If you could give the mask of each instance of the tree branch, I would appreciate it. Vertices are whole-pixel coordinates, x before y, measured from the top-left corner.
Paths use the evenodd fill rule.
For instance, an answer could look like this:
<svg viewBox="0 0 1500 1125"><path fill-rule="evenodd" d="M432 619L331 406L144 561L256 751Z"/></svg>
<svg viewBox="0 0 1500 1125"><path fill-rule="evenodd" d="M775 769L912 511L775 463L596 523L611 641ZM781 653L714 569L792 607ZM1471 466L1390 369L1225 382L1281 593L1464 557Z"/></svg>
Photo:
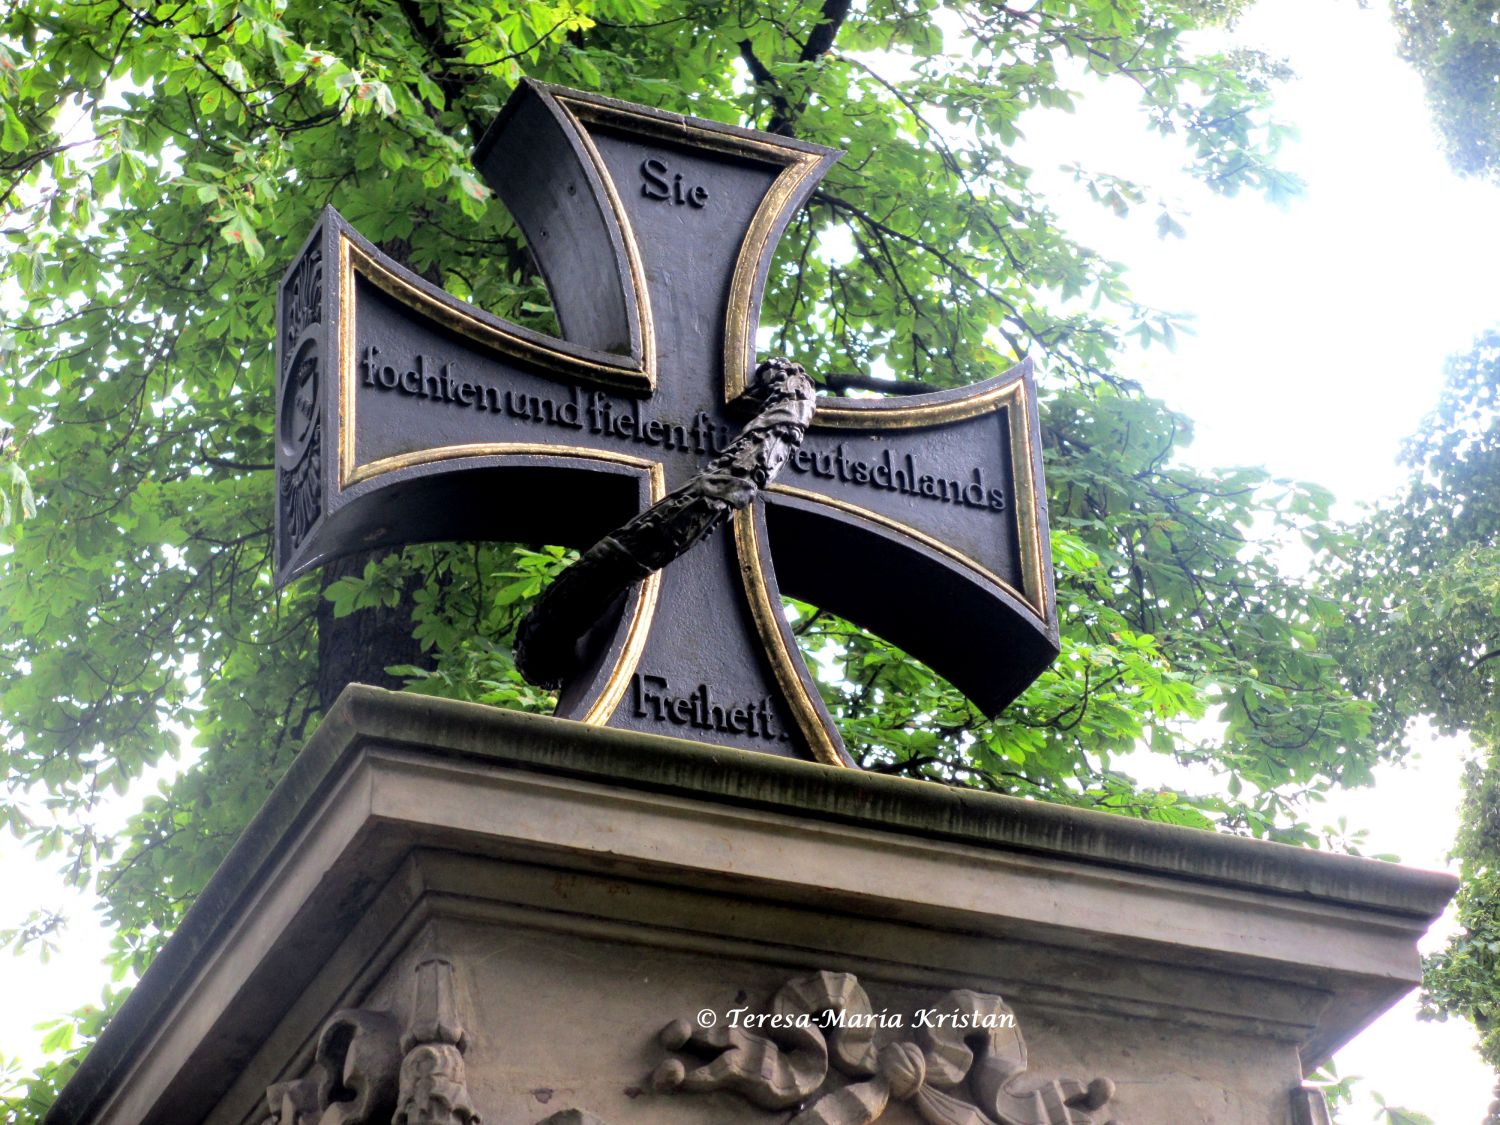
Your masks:
<svg viewBox="0 0 1500 1125"><path fill-rule="evenodd" d="M773 115L766 128L766 132L789 137L794 136L794 122L806 105L806 97L794 106L784 94L770 70L754 52L751 42L747 39L739 43L740 53L757 87L761 89L772 102ZM824 0L821 19L813 28L798 55L798 62L813 63L832 49L838 32L848 16L852 5L852 0Z"/></svg>
<svg viewBox="0 0 1500 1125"><path fill-rule="evenodd" d="M739 51L757 87L761 89L771 101L774 112L766 131L780 135L792 136L791 121L795 111L782 93L771 72L755 53L749 39L739 42Z"/></svg>
<svg viewBox="0 0 1500 1125"><path fill-rule="evenodd" d="M823 387L831 393L841 396L853 389L874 391L898 395L913 395L936 392L942 388L916 380L893 380L864 375L830 373L823 378Z"/></svg>
<svg viewBox="0 0 1500 1125"><path fill-rule="evenodd" d="M824 0L822 11L823 19L812 31L800 55L800 62L813 62L831 49L838 32L851 10L851 0Z"/></svg>

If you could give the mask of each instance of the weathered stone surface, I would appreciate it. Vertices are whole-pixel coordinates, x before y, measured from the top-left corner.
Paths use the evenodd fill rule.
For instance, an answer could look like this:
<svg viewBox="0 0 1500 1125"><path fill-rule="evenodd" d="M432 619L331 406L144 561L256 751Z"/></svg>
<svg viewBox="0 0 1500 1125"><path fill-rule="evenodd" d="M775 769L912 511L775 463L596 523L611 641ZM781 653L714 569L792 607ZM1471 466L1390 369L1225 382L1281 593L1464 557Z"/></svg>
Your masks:
<svg viewBox="0 0 1500 1125"><path fill-rule="evenodd" d="M429 1028L429 1042L463 1049L465 1104L488 1125L531 1125L582 1106L608 1125L747 1125L783 1119L734 1092L657 1093L650 1080L666 1056L659 1031L683 1016L772 1011L788 981L855 976L871 1010L907 1018L967 991L976 1010L1000 996L1024 1035L1026 1076L1097 1121L1280 1125L1317 1119L1298 1092L1303 1074L1419 979L1415 942L1455 889L1450 877L615 730L355 687L331 714L58 1102L51 1122L73 1125L262 1125L269 1090L308 1076L321 1030L336 1011L387 1012L401 1029ZM873 1073L856 1038L830 1048L828 1073L855 1091L871 1072L888 1088L880 1125L919 1125L916 1090L930 1089L932 1105L975 1103L975 1063L907 1028L876 1028L872 1047L887 1056ZM421 1001L417 968L438 956L454 965L452 979ZM987 1091L1027 1089L999 1069Z"/></svg>
<svg viewBox="0 0 1500 1125"><path fill-rule="evenodd" d="M663 1047L673 1054L656 1067L651 1084L655 1092L732 1093L764 1109L800 1109L788 1125L871 1125L905 1102L928 1125L1091 1125L1114 1118L1107 1110L1116 1088L1107 1077L1084 1082L1041 1078L1029 1068L1024 1038L1012 1012L998 996L967 990L952 990L900 1027L876 1011L854 974L822 972L791 980L776 993L766 1012L729 1013L730 1018L705 1027L702 1011L695 1020L675 1019L658 1036ZM877 1028L885 1043L876 1049ZM703 1062L684 1063L696 1054Z"/></svg>
<svg viewBox="0 0 1500 1125"><path fill-rule="evenodd" d="M1293 1125L1331 1125L1331 1117L1322 1091L1311 1089L1300 1089L1293 1094Z"/></svg>

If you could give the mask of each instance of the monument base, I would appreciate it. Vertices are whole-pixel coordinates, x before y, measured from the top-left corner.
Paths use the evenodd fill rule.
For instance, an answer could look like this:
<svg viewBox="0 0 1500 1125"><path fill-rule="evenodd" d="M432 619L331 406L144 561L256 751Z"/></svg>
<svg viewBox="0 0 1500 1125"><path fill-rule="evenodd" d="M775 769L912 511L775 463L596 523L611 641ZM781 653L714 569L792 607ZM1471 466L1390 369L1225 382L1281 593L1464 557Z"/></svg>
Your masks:
<svg viewBox="0 0 1500 1125"><path fill-rule="evenodd" d="M47 1120L55 1125L240 1125L593 1124L1000 1125L1282 1125L1320 1120L1317 1098L1301 1092L1302 1077L1420 979L1416 942L1456 889L1450 876L887 777L355 686L345 693L90 1054Z"/></svg>

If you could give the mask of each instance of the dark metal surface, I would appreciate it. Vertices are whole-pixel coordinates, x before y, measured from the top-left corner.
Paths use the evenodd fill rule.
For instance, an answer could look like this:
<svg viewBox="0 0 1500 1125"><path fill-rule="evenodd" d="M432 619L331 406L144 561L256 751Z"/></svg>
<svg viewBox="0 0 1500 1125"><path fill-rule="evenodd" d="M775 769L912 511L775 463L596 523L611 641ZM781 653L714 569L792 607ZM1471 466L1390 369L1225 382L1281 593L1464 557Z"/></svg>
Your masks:
<svg viewBox="0 0 1500 1125"><path fill-rule="evenodd" d="M838 154L815 146L525 82L480 146L475 160L517 219L551 287L564 339L544 338L457 301L382 255L329 210L282 282L279 341L277 576L282 582L352 550L433 539L503 539L589 546L697 475L744 424L760 295L779 234ZM598 723L834 762L847 761L781 612L779 586L853 619L921 657L992 714L1007 703L1056 656L1056 631L1030 363L977 387L892 400L819 400L811 426L772 487L702 543L625 594L599 625L584 668L566 680L558 713Z"/></svg>
<svg viewBox="0 0 1500 1125"><path fill-rule="evenodd" d="M722 526L733 512L745 510L781 470L789 454L800 447L813 414L816 390L802 367L778 356L760 365L748 393L762 408L723 452L715 456L704 470L602 539L556 577L518 628L515 647L516 666L530 683L555 689L582 672L588 661L591 636L629 589L675 560Z"/></svg>

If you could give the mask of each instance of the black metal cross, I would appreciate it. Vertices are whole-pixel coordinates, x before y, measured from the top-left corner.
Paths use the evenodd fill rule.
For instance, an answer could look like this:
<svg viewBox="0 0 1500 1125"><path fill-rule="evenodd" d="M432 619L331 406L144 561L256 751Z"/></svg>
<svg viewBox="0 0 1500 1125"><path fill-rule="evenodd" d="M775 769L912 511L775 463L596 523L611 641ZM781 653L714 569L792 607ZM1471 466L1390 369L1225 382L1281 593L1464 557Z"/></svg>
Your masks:
<svg viewBox="0 0 1500 1125"><path fill-rule="evenodd" d="M501 539L586 546L687 479L735 433L745 416L736 406L754 366L759 303L780 234L839 154L822 147L525 81L479 146L475 161L522 229L552 295L563 338L541 336L458 301L387 258L329 209L282 282L279 313L277 580L283 582L350 550L420 541ZM769 492L713 537L640 584L605 632L591 667L562 690L559 715L836 764L849 762L781 609L780 589L849 618L924 660L991 715L1007 704L1055 658L1058 643L1030 362L974 387L898 400L821 399L805 441Z"/></svg>

